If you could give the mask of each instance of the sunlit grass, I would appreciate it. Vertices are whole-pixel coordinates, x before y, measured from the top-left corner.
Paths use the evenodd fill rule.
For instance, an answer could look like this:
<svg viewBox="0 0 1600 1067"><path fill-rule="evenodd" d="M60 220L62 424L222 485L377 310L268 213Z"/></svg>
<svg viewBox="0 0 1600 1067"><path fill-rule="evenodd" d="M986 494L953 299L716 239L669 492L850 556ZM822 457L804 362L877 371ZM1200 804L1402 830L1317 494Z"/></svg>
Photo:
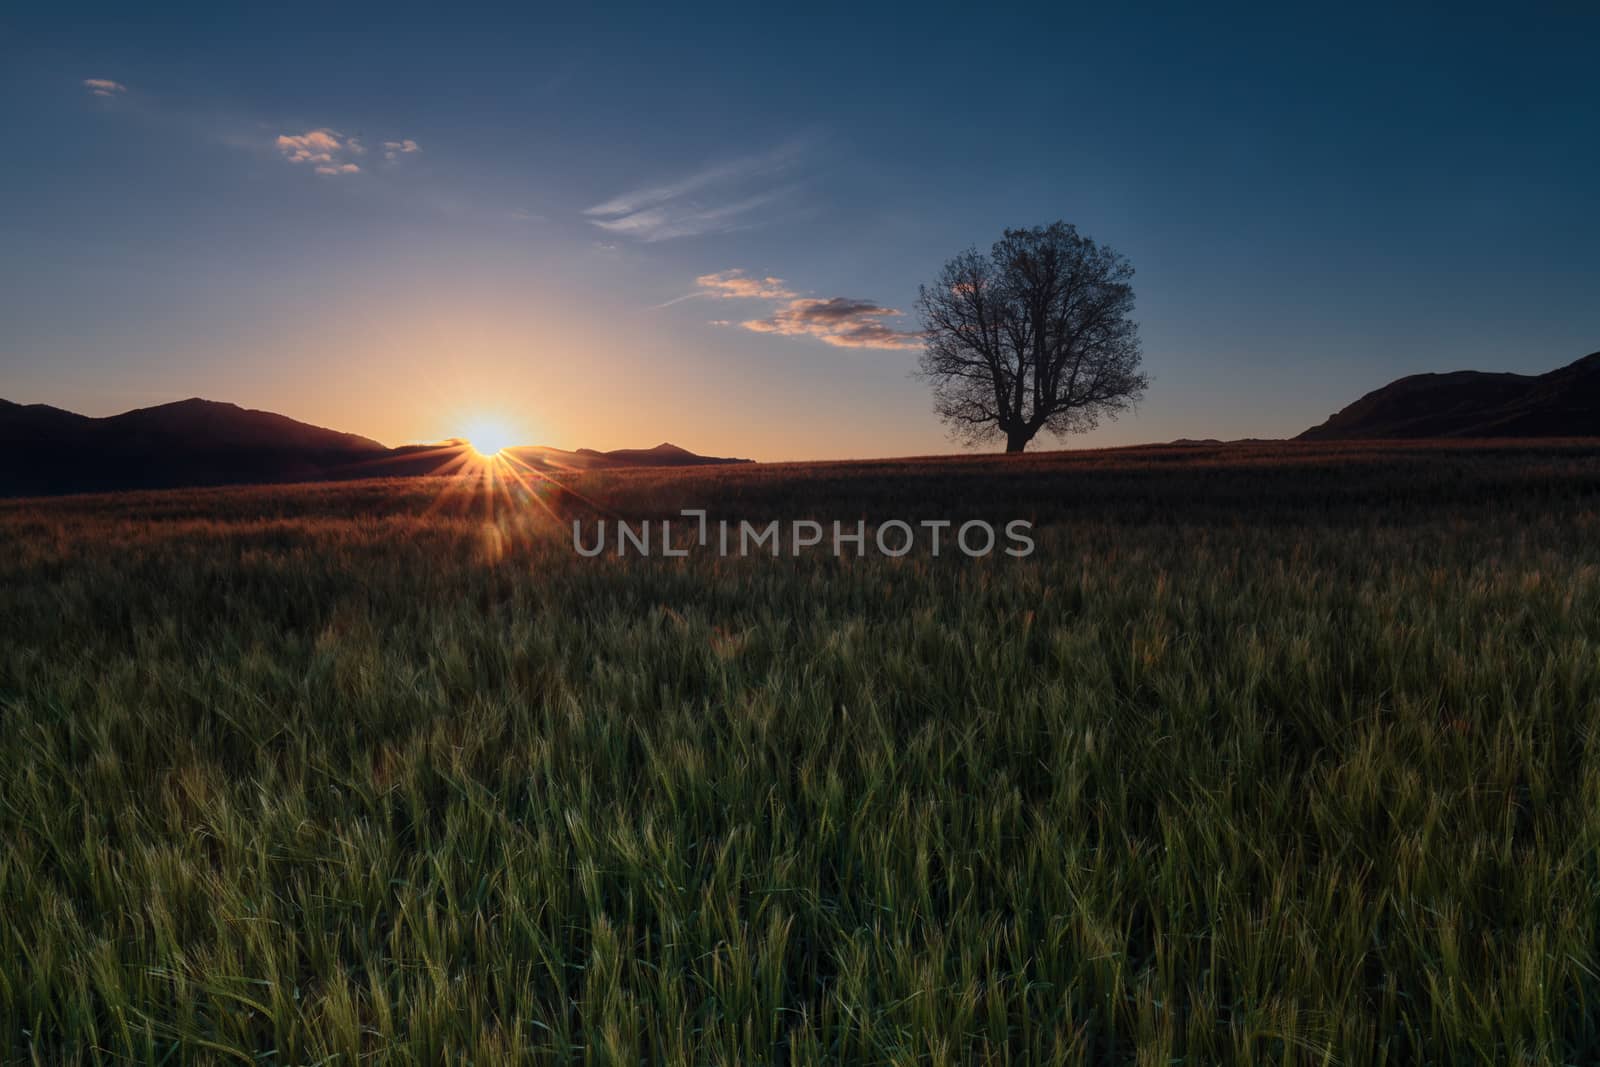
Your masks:
<svg viewBox="0 0 1600 1067"><path fill-rule="evenodd" d="M524 485L480 470L462 479L163 494L0 507L0 1050L20 1062L930 1062L1592 1062L1600 1053L1600 859L1600 460L1572 447L1542 451L1144 457L562 477ZM730 516L1034 515L1040 548L1031 559L578 560L559 524L580 492L616 514L646 516L699 505Z"/></svg>

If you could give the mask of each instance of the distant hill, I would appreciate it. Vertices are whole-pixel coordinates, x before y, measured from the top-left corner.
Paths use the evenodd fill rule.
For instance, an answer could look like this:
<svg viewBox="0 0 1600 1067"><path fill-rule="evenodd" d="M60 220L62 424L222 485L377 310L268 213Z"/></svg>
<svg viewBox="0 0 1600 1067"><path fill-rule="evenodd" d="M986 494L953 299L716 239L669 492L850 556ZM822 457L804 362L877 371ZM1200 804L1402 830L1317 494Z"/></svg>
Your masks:
<svg viewBox="0 0 1600 1067"><path fill-rule="evenodd" d="M0 399L0 447L7 459L0 467L0 497L118 490L442 474L461 469L476 457L464 440L391 449L371 439L303 423L278 414L195 398L95 419L42 404L22 405ZM520 448L511 450L516 459L543 469L592 469L750 462L698 455L668 443L653 448L602 452L585 449Z"/></svg>
<svg viewBox="0 0 1600 1067"><path fill-rule="evenodd" d="M372 458L387 452L382 444L365 438L305 424L277 414L194 398L104 418L92 418L44 405L20 405L0 400L0 445L9 459L0 469L0 494L14 495L314 479L330 468Z"/></svg>
<svg viewBox="0 0 1600 1067"><path fill-rule="evenodd" d="M1437 374L1420 374L1401 378L1360 398L1319 425L1299 434L1301 441L1370 438L1600 436L1600 356L1598 352L1542 375L1465 371Z"/></svg>
<svg viewBox="0 0 1600 1067"><path fill-rule="evenodd" d="M649 449L621 449L601 452L593 449L581 448L571 452L546 447L512 449L513 453L528 462L551 468L580 469L605 469L621 467L674 467L753 462L749 459L702 456L676 445L665 442Z"/></svg>

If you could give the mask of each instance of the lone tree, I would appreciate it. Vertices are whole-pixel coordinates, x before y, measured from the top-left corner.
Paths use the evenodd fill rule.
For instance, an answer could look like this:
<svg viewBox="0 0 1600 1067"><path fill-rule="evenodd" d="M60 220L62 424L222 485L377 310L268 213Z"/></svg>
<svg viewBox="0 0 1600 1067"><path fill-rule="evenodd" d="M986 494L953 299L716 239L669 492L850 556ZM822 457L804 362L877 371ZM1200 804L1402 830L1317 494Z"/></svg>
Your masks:
<svg viewBox="0 0 1600 1067"><path fill-rule="evenodd" d="M920 372L932 383L936 409L958 437L974 442L1005 435L1007 452L1021 452L1042 429L1058 436L1094 428L1102 417L1112 417L1138 402L1149 381L1140 371L1141 352L1133 312L1132 267L1120 254L1078 233L1073 226L1058 221L1047 227L1007 230L986 257L972 248L949 261L933 286L921 286L917 303L926 337Z"/></svg>

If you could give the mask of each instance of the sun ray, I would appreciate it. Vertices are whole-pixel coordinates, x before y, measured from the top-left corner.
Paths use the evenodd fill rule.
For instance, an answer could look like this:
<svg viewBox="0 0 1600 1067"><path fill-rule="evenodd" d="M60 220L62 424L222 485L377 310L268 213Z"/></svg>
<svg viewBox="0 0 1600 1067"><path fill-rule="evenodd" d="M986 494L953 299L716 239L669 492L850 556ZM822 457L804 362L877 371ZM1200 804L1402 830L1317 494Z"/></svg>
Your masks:
<svg viewBox="0 0 1600 1067"><path fill-rule="evenodd" d="M524 469L551 487L557 492L570 496L580 501L602 514L615 516L615 512L601 503L579 492L566 483L552 477L546 473L533 467L517 456L507 452L505 458ZM563 467L563 470L579 472L581 468Z"/></svg>
<svg viewBox="0 0 1600 1067"><path fill-rule="evenodd" d="M467 428L467 432L438 446L410 453L408 458L437 463L430 472L439 485L423 513L474 517L480 521L483 559L497 563L522 543L541 535L538 530L564 527L569 504L610 518L616 515L613 509L570 486L569 477L584 473L586 466L561 462L541 450L509 444L511 438L497 425L485 422Z"/></svg>

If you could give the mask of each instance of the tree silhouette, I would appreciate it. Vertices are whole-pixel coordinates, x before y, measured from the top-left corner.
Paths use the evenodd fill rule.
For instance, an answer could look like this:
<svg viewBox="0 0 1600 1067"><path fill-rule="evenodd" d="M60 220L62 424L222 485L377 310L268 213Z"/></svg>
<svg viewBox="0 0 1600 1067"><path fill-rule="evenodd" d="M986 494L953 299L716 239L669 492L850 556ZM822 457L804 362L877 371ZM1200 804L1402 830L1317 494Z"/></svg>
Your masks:
<svg viewBox="0 0 1600 1067"><path fill-rule="evenodd" d="M1058 221L1047 227L1007 230L986 257L972 248L950 260L934 284L920 287L917 304L926 340L920 371L932 384L936 409L956 436L974 442L1005 436L1007 452L1020 452L1042 430L1058 435L1087 430L1137 403L1149 381L1140 371L1141 353L1133 312L1132 267L1120 254L1079 234L1073 226Z"/></svg>

